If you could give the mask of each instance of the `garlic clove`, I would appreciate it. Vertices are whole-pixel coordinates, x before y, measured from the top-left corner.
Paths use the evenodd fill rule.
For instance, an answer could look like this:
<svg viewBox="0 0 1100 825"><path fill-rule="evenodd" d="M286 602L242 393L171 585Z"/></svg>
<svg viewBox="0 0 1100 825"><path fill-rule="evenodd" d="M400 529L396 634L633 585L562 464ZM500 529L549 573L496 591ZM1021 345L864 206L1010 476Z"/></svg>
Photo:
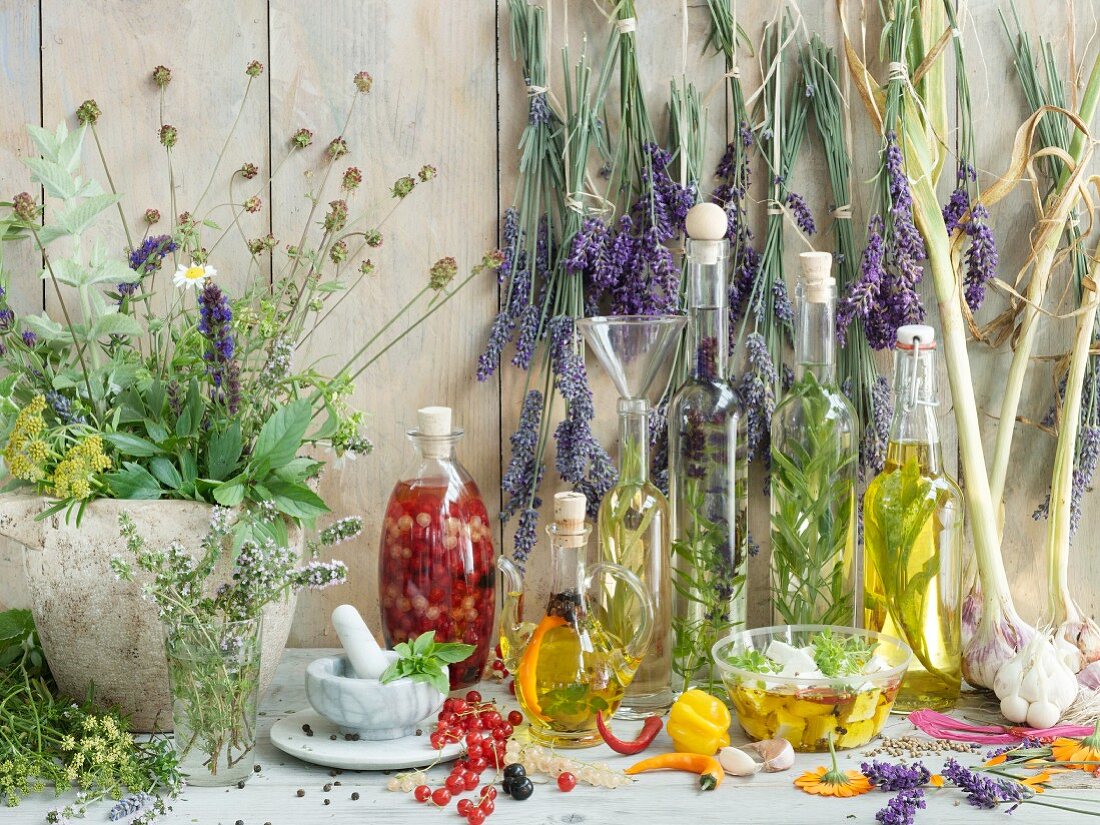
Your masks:
<svg viewBox="0 0 1100 825"><path fill-rule="evenodd" d="M763 771L768 772L777 772L787 770L794 765L795 753L792 745L788 740L781 738L776 738L751 743L743 747L744 750L755 752L763 762Z"/></svg>
<svg viewBox="0 0 1100 825"><path fill-rule="evenodd" d="M763 760L757 760L745 749L728 746L719 750L718 759L724 771L728 774L735 776L748 776L759 772L764 766Z"/></svg>
<svg viewBox="0 0 1100 825"><path fill-rule="evenodd" d="M1029 705L1026 717L1026 722L1030 727L1040 729L1051 728L1058 724L1061 714L1059 707L1051 702L1044 700L1040 700Z"/></svg>

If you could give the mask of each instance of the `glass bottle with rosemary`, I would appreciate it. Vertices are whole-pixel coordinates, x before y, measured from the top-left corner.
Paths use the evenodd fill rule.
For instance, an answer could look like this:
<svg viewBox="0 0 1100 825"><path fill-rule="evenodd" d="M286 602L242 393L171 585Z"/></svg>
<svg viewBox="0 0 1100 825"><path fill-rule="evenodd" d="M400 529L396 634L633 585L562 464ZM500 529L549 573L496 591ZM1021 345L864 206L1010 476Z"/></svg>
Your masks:
<svg viewBox="0 0 1100 825"><path fill-rule="evenodd" d="M772 421L771 533L772 547L771 563L773 608L777 623L853 625L860 616L858 600L862 593L856 537L856 487L858 460L858 423L852 405L837 386L835 356L835 281L830 274L832 255L823 251L800 254L801 276L797 289L796 370L794 383L777 406Z"/></svg>
<svg viewBox="0 0 1100 825"><path fill-rule="evenodd" d="M934 360L935 334L932 326L910 325L898 328L894 361L896 406L891 425L885 467L867 488L864 499L865 572L863 616L865 627L905 640L915 655L901 686L896 705L899 709L951 708L957 700L961 684L961 618L964 505L961 490L944 470L935 410L938 400Z"/></svg>
<svg viewBox="0 0 1100 825"><path fill-rule="evenodd" d="M728 220L722 207L704 202L693 207L687 215L687 305L689 316L690 374L674 396L669 407L669 463L673 600L672 620L674 688L683 691L695 686L712 692L721 686L720 676L714 669L710 653L712 646L731 629L745 621L745 596L747 460L737 431L740 420L738 398L728 382L728 317L727 266L730 244L724 237Z"/></svg>

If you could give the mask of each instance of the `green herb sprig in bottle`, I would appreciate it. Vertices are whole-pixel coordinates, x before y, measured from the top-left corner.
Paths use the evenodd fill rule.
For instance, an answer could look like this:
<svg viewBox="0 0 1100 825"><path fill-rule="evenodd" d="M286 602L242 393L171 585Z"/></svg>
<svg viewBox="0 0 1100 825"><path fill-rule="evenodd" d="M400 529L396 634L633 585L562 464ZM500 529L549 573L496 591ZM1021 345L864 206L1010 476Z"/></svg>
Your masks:
<svg viewBox="0 0 1100 825"><path fill-rule="evenodd" d="M869 485L864 498L865 573L863 619L866 627L902 639L913 649L914 657L901 686L896 705L899 709L950 708L957 702L961 684L961 619L964 504L961 491L943 466L935 409L938 404L934 357L936 337L932 326L910 325L898 328L894 362L895 409L891 424L885 468Z"/></svg>
<svg viewBox="0 0 1100 825"><path fill-rule="evenodd" d="M858 422L852 405L837 386L835 355L835 281L830 272L833 257L825 251L800 254L801 278L797 286L796 371L794 383L774 411L772 426L771 529L773 609L777 623L854 625L860 616L857 599L862 593L856 531L856 489L858 458Z"/></svg>

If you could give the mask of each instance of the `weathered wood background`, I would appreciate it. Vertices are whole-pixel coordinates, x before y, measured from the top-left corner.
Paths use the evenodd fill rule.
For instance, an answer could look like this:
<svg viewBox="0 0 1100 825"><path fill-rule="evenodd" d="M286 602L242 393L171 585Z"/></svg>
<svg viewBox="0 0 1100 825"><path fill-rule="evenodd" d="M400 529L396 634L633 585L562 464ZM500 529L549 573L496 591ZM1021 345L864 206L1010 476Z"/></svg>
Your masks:
<svg viewBox="0 0 1100 825"><path fill-rule="evenodd" d="M468 266L497 241L498 215L513 198L518 138L527 111L522 79L511 57L506 4L497 0L173 0L0 0L0 197L30 188L21 160L30 150L23 123L75 125L74 110L84 99L95 98L104 112L99 128L128 216L135 224L148 206L170 215L168 180L156 134L161 121L150 69L161 63L174 70L163 119L181 130L176 157L177 200L184 205L198 196L237 110L248 60L260 59L267 70L249 100L208 204L226 202L228 172L248 161L266 170L286 157L288 136L303 125L316 133L318 144L283 167L246 231L285 238L304 220L309 171L319 162L321 148L340 128L356 71L367 69L377 81L349 128L350 161L365 169L366 196L381 200L390 181L428 162L440 167L439 179L418 191L387 223L377 274L341 307L312 345L312 355L348 355L418 288L430 262L449 253ZM330 470L322 491L337 512L364 514L364 536L343 552L354 573L348 588L302 599L293 643L331 645L327 614L338 601L353 601L376 624L376 537L389 489L412 457L404 435L422 404L450 404L467 435L460 452L494 511L499 507L499 478L518 411L522 382L513 371L480 386L474 379L475 362L496 307L495 282L490 278L471 285L441 313L384 357L360 383L355 399L371 412L375 454ZM669 79L685 71L707 98L709 169L722 151L727 131L721 58L701 52L709 23L704 0L639 2L638 40L645 81L661 135ZM1026 115L997 13L1002 0L960 1L984 182L1004 170L1015 129ZM1006 508L1006 555L1021 610L1035 620L1045 608L1043 542L1045 527L1030 516L1047 491L1054 440L1026 427L1018 437ZM1050 38L1068 74L1067 55L1083 61L1097 46L1095 1L1017 0L1024 29ZM598 6L588 0L542 0L552 4L553 67L561 44L602 54L608 26ZM1022 187L994 211L994 226L1002 245L1002 276L1010 280L1025 258L1033 218L1027 191ZM1088 506L1073 562L1077 596L1090 613L1100 605L1100 561L1094 555L1100 514ZM854 214L861 238L877 148L860 110L852 109L855 137ZM830 207L824 162L812 125L793 182L822 217ZM31 255L6 259L14 306L21 311L51 310ZM990 437L1007 358L976 348L976 382ZM1050 403L1050 363L1036 361L1021 414L1038 421ZM838 14L830 0L802 0L805 26L839 45ZM22 601L18 553L0 548L0 605ZM734 0L739 19L755 41L777 4L771 0ZM614 408L612 390L597 379L596 396L605 443L612 447ZM765 618L766 552L754 561L753 613L758 623ZM1042 354L1058 354L1068 345L1070 323L1045 322ZM247 258L243 249L216 262L228 284L240 283ZM758 539L767 534L767 499L753 483L752 524ZM531 563L531 584L541 594L546 586L545 552ZM754 59L746 55L741 70L750 91L760 75ZM954 445L949 398L941 409L946 445ZM993 317L1004 303L995 295L980 316ZM99 175L99 164L89 144L88 169ZM858 31L859 2L850 9ZM826 233L814 240L829 249Z"/></svg>

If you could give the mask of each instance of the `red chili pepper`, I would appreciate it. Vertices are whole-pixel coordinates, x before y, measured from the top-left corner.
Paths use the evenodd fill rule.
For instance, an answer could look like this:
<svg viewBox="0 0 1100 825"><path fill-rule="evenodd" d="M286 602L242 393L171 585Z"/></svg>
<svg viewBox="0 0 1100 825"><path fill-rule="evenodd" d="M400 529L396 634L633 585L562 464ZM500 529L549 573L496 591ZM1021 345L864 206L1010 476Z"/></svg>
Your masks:
<svg viewBox="0 0 1100 825"><path fill-rule="evenodd" d="M645 721L638 738L632 741L624 741L613 736L603 720L602 712L597 711L597 727L605 743L617 753L628 755L638 754L650 745L663 726L661 718L656 715L649 716Z"/></svg>

